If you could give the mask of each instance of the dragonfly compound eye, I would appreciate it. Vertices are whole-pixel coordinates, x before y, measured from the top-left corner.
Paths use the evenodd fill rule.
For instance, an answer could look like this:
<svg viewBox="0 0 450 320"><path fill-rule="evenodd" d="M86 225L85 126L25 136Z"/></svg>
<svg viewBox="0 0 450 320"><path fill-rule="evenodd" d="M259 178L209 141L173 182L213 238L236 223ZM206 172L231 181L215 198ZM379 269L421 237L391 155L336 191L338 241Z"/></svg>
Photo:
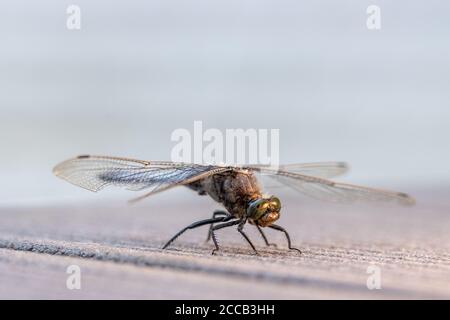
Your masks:
<svg viewBox="0 0 450 320"><path fill-rule="evenodd" d="M273 196L269 199L270 207L273 211L280 211L281 207L281 203L279 199L279 198Z"/></svg>
<svg viewBox="0 0 450 320"><path fill-rule="evenodd" d="M251 202L250 203L247 209L247 216L253 219L253 220L257 220L263 216L267 211L269 208L270 204L268 200L266 199L258 199Z"/></svg>

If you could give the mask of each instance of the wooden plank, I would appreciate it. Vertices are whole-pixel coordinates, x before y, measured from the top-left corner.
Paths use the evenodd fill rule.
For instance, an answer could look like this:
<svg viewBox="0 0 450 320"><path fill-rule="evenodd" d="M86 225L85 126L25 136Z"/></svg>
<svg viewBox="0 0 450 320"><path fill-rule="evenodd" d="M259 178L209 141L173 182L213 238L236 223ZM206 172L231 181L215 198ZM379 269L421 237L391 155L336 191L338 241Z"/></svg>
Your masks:
<svg viewBox="0 0 450 320"><path fill-rule="evenodd" d="M88 203L0 208L0 298L88 298L222 299L377 298L450 298L450 258L449 249L450 243L448 211L444 201L432 208L430 197L423 197L425 202L409 209L342 206L308 201L300 206L296 198L286 198L280 223L288 228L296 246L303 250L302 256L286 250L284 236L271 231L266 232L271 241L279 244L278 248L266 248L252 225L247 227L249 235L258 244L259 256L255 256L235 230L225 230L219 234L223 251L216 256L211 256L212 244L205 244L206 228L189 231L168 250L161 250L164 241L181 228L193 221L208 217L215 205L204 199L193 203L188 196L186 202L182 199L174 203L166 200L152 201L130 207L119 201L109 202L100 199L96 204ZM80 266L82 277L82 290L66 289L67 267L73 264ZM381 290L369 290L366 285L368 276L367 269L371 265L379 267L381 278Z"/></svg>

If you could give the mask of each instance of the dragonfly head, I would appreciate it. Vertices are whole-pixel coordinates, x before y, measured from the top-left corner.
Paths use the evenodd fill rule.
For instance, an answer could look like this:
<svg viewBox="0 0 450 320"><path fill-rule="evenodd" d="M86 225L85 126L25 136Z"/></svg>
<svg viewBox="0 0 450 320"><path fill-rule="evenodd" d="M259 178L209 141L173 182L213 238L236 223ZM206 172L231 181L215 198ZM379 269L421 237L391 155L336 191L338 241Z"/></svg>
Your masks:
<svg viewBox="0 0 450 320"><path fill-rule="evenodd" d="M259 198L250 202L247 209L247 216L251 219L258 225L264 227L271 225L274 222L279 219L281 206L281 201L276 197L272 196L267 198Z"/></svg>

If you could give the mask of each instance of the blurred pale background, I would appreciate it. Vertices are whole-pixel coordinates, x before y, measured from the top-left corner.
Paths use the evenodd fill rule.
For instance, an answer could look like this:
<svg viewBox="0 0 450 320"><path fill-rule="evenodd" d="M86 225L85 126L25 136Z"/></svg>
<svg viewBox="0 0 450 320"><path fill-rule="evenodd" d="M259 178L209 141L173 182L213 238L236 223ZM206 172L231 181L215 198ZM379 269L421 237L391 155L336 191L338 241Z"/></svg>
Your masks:
<svg viewBox="0 0 450 320"><path fill-rule="evenodd" d="M170 134L177 128L192 129L194 120L202 120L205 128L280 128L281 163L344 160L352 164L351 181L407 190L421 186L446 187L450 181L448 138L450 134L450 3L443 1L336 1L254 0L186 1L180 0L162 1L31 1L3 0L0 7L0 202L20 203L32 200L51 200L92 196L53 177L50 170L57 162L81 153L116 155L158 160L169 159L171 148ZM81 31L69 31L66 27L66 7L75 3L81 7ZM366 8L373 4L381 6L381 31L368 30Z"/></svg>

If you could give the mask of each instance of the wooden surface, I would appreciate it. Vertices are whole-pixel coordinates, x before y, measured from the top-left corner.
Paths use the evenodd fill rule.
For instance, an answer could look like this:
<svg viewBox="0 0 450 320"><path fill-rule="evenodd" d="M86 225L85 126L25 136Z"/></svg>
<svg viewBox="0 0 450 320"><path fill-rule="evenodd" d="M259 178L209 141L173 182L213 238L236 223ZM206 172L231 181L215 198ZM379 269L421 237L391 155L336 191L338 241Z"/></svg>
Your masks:
<svg viewBox="0 0 450 320"><path fill-rule="evenodd" d="M157 196L132 207L122 200L110 201L100 195L97 201L19 206L9 205L0 207L0 298L70 298L227 299L249 299L354 298L358 299L375 298L450 298L450 206L446 198L449 189L431 188L417 191L414 195L419 203L413 208L366 206L347 206L317 202L291 195L282 197L283 209L280 223L290 231L294 244L303 250L302 256L287 250L284 236L272 230L266 231L270 241L278 244L277 248L266 248L253 226L248 225L246 229L262 254L256 257L234 229L223 230L218 235L223 251L212 257L212 243L205 244L206 227L190 231L176 241L169 250L161 250L162 244L181 228L193 221L208 217L217 206L205 197L199 197L187 190L175 190L166 195ZM66 289L67 268L71 265L78 265L81 270L81 290ZM369 290L366 285L369 265L379 266L381 274L381 289Z"/></svg>

